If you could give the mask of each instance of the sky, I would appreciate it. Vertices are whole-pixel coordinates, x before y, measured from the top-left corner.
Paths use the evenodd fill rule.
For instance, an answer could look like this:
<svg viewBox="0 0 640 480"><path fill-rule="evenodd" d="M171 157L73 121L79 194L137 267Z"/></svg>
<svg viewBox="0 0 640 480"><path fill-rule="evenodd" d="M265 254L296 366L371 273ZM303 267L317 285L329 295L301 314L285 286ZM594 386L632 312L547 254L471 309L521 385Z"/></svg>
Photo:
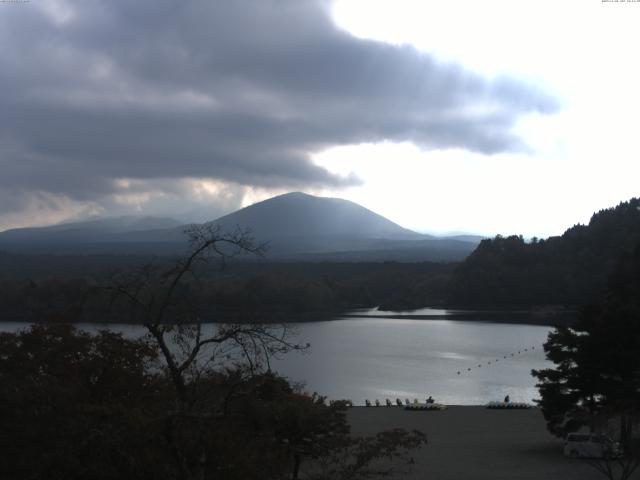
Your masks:
<svg viewBox="0 0 640 480"><path fill-rule="evenodd" d="M0 230L112 215L157 215L204 221L278 194L295 191L350 199L408 228L431 233L519 234L543 237L560 234L571 225L588 222L592 213L638 195L640 147L640 64L636 61L640 34L640 2L608 2L600 0L527 1L321 0L136 0L32 0L0 4Z"/></svg>

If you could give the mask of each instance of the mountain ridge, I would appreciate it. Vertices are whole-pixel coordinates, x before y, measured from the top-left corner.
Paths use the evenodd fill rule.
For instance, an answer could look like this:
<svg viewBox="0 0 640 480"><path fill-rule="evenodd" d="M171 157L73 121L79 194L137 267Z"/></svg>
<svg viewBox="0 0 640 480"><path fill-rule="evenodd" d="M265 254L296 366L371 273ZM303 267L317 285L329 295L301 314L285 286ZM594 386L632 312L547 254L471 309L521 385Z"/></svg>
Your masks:
<svg viewBox="0 0 640 480"><path fill-rule="evenodd" d="M233 231L239 227L249 229L256 240L270 244L268 256L274 259L309 259L317 261L330 254L344 259L356 261L360 258L379 260L418 261L431 260L438 261L458 260L471 253L477 243L466 240L441 238L418 233L405 228L354 202L338 198L318 197L299 192L292 192L258 202L204 224L218 225L225 231ZM171 254L181 253L186 248L185 225L176 225L174 220L147 217L136 222L132 217L117 217L110 219L100 219L52 226L10 230L0 233L0 248L8 251L28 253L140 253Z"/></svg>

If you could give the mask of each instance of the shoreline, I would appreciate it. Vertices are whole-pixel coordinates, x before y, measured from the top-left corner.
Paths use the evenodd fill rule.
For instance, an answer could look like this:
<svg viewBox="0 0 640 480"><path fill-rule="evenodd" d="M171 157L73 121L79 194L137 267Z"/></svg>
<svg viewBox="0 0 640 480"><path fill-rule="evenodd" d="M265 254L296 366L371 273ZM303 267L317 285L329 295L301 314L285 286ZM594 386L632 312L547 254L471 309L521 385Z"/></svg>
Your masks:
<svg viewBox="0 0 640 480"><path fill-rule="evenodd" d="M562 319L556 316L549 318L541 318L529 313L494 313L475 312L471 313L458 313L442 315L429 315L421 314L417 315L405 314L385 314L377 315L347 314L341 315L339 319L362 318L369 318L374 319L378 318L387 319L416 320L442 320L491 323L514 324L518 325L557 326L568 326L574 323L573 317Z"/></svg>
<svg viewBox="0 0 640 480"><path fill-rule="evenodd" d="M428 443L425 447L411 454L415 462L411 471L403 477L409 480L421 480L431 478L441 480L538 480L542 479L593 480L601 478L601 474L581 460L571 459L563 455L563 440L552 435L547 431L545 421L539 408L523 409L488 409L483 406L470 406L451 405L444 411L412 411L397 407L352 407L347 410L346 415L354 435L373 435L381 431L395 428L418 429L427 435ZM631 480L640 480L640 471L636 471Z"/></svg>
<svg viewBox="0 0 640 480"><path fill-rule="evenodd" d="M291 314L279 314L269 317L256 317L256 321L249 321L243 318L221 315L219 319L213 320L202 320L200 324L263 324L268 325L312 323L338 321L352 319L370 319L438 321L446 320L451 321L476 322L521 325L547 326L551 327L562 326L571 326L575 321L575 317L570 314L543 316L536 312L513 311L470 311L462 312L458 311L454 313L440 314L384 313L374 315L366 314L331 312L315 312ZM65 323L76 324L83 323L101 325L144 325L140 322L132 322L79 319L67 322L37 320L21 317L9 319L0 318L0 323L17 323L32 324Z"/></svg>

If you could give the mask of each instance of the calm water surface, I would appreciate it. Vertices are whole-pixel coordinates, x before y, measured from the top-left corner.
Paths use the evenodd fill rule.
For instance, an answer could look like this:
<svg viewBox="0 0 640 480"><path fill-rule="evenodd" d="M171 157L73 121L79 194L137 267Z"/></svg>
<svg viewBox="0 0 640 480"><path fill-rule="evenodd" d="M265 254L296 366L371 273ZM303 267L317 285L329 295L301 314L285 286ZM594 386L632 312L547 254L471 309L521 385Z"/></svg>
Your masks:
<svg viewBox="0 0 640 480"><path fill-rule="evenodd" d="M277 370L292 379L307 379L307 390L317 391L332 398L350 398L357 404L363 404L365 400L405 398L424 400L425 396L432 395L437 401L448 404L483 404L493 400L501 400L507 393L513 401L530 401L539 396L530 370L548 367L542 348L550 327L512 324L438 320L361 318L299 325L298 329L301 339L312 344L310 354L291 354L277 364Z"/></svg>
<svg viewBox="0 0 640 480"><path fill-rule="evenodd" d="M424 400L425 396L432 395L437 401L448 404L483 404L510 395L512 401L530 401L539 396L530 370L548 367L541 348L551 327L516 324L443 320L376 318L376 311L370 311L371 318L349 318L295 325L299 342L312 344L308 353L292 353L275 362L275 369L292 380L305 382L307 391L316 391L332 399L349 398L357 404L364 404L364 400L406 398ZM110 327L132 337L145 333L140 326L118 325ZM8 323L0 325L1 330L14 330L25 325ZM419 314L442 315L443 311L422 309ZM86 330L96 329L96 325L81 325Z"/></svg>

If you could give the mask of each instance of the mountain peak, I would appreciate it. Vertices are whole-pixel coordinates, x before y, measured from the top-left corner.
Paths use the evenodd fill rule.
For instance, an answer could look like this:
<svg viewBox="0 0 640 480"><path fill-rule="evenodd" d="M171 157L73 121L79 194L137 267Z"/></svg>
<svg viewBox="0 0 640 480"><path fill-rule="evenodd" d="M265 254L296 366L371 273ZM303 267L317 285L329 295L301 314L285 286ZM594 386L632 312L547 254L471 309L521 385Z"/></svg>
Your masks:
<svg viewBox="0 0 640 480"><path fill-rule="evenodd" d="M278 198L302 198L309 197L318 198L322 198L324 197L319 197L299 191L292 191L294 192L289 192L279 195L266 200L272 200Z"/></svg>
<svg viewBox="0 0 640 480"><path fill-rule="evenodd" d="M425 238L425 236L404 228L385 218L353 202L344 199L315 196L300 192L290 192L257 203L220 218L213 222L227 228L232 228L238 225L251 228L257 238L294 237L312 236L321 237L338 237L392 239L414 239Z"/></svg>

